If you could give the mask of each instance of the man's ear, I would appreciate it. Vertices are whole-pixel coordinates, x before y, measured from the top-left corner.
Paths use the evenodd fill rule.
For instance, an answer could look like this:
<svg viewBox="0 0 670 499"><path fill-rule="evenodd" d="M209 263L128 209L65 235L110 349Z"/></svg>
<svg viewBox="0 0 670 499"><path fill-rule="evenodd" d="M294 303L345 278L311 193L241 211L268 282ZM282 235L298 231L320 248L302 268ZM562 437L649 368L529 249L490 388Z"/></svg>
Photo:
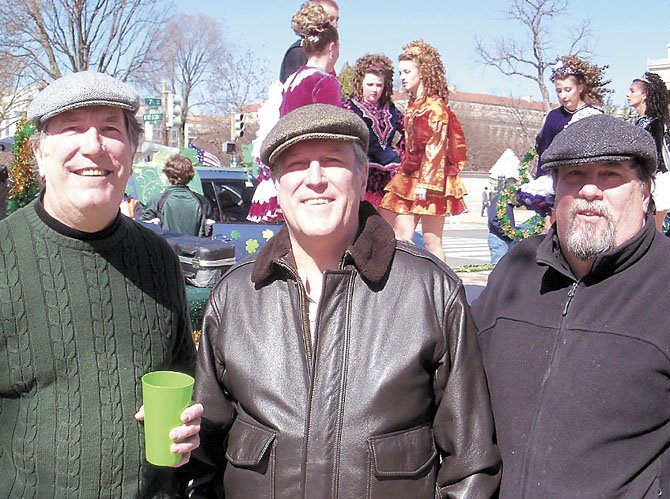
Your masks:
<svg viewBox="0 0 670 499"><path fill-rule="evenodd" d="M274 167L270 169L270 179L272 180L273 184L278 191L279 175L278 177L277 172L276 167Z"/></svg>
<svg viewBox="0 0 670 499"><path fill-rule="evenodd" d="M39 175L43 178L45 173L44 170L46 168L45 163L42 152L40 146L40 140L30 140L30 146L38 166ZM38 131L34 133L39 133Z"/></svg>
<svg viewBox="0 0 670 499"><path fill-rule="evenodd" d="M643 207L645 215L649 213L649 208L651 197L651 191L653 187L653 180L648 180L643 183L644 187L643 196Z"/></svg>
<svg viewBox="0 0 670 499"><path fill-rule="evenodd" d="M367 184L367 181L369 173L369 164L367 161L362 168L361 175L362 189L364 193L366 188Z"/></svg>

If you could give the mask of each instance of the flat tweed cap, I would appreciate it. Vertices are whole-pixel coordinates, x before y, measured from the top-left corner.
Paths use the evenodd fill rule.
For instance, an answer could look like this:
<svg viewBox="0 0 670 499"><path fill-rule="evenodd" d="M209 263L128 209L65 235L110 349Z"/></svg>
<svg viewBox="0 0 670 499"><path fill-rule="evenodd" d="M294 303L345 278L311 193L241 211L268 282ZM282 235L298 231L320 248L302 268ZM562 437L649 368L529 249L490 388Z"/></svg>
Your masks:
<svg viewBox="0 0 670 499"><path fill-rule="evenodd" d="M290 147L302 141L319 139L358 142L367 152L369 137L368 128L364 121L354 113L332 105L324 104L311 104L296 109L280 119L270 131L261 146L261 161L268 166L272 167L279 156Z"/></svg>
<svg viewBox="0 0 670 499"><path fill-rule="evenodd" d="M655 142L648 132L625 121L605 114L600 114L587 117L567 126L564 130L557 134L551 144L542 155L543 169L548 170L558 167L569 165L575 165L636 159L650 176L656 172L657 158Z"/></svg>
<svg viewBox="0 0 670 499"><path fill-rule="evenodd" d="M92 71L84 71L67 75L52 82L34 98L27 111L28 119L36 125L44 123L52 117L69 110L96 105L118 107L135 113L139 108L139 96L137 92L126 84L106 74Z"/></svg>

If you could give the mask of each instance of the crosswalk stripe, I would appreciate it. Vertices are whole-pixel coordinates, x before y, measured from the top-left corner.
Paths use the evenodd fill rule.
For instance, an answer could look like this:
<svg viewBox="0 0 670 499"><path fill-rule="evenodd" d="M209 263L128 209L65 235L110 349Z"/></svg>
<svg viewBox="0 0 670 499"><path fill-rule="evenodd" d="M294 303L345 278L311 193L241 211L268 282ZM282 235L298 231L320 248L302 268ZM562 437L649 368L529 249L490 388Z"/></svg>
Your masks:
<svg viewBox="0 0 670 499"><path fill-rule="evenodd" d="M488 263L490 260L490 253L487 241L485 240L473 238L461 238L443 237L443 247L447 258L464 258Z"/></svg>

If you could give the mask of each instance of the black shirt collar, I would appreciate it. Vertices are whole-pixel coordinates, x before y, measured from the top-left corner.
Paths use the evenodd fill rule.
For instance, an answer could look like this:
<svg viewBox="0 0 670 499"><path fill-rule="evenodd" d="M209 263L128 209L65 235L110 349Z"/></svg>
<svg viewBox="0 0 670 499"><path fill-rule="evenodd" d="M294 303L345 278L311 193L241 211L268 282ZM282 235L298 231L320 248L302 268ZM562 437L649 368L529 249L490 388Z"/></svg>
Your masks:
<svg viewBox="0 0 670 499"><path fill-rule="evenodd" d="M83 241L91 241L104 239L112 235L118 228L121 222L120 217L124 216L119 213L109 226L97 232L86 232L75 229L66 225L48 214L43 205L43 193L39 201L34 204L37 215L45 224L58 233L64 236Z"/></svg>

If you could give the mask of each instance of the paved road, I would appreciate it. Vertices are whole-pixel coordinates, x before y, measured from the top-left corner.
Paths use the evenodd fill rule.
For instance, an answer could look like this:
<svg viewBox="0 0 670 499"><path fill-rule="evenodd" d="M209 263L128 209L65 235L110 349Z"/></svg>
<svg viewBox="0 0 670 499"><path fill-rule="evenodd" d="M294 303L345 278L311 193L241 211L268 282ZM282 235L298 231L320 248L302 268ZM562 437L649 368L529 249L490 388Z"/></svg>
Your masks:
<svg viewBox="0 0 670 499"><path fill-rule="evenodd" d="M469 264L473 265L486 264L490 263L490 253L487 242L488 230L480 225L476 225L466 226L462 225L457 227L446 226L443 235L443 245L447 258L447 262L450 266L455 267Z"/></svg>
<svg viewBox="0 0 670 499"><path fill-rule="evenodd" d="M461 216L457 223L450 223L448 218L445 224L443 235L443 245L447 259L447 263L450 267L455 268L471 265L480 265L490 263L490 254L487 242L488 231L485 218L469 213L466 217ZM481 292L485 287L489 271L482 272L459 272L459 276L464 282L468 299L471 303ZM421 232L420 225L416 231Z"/></svg>
<svg viewBox="0 0 670 499"><path fill-rule="evenodd" d="M443 245L447 258L448 265L452 267L461 267L467 265L477 265L490 263L490 253L487 242L488 231L484 223L464 223L456 225L445 224L445 229L443 235ZM462 272L458 275L464 282L467 296L470 303L481 293L485 286L489 272Z"/></svg>

